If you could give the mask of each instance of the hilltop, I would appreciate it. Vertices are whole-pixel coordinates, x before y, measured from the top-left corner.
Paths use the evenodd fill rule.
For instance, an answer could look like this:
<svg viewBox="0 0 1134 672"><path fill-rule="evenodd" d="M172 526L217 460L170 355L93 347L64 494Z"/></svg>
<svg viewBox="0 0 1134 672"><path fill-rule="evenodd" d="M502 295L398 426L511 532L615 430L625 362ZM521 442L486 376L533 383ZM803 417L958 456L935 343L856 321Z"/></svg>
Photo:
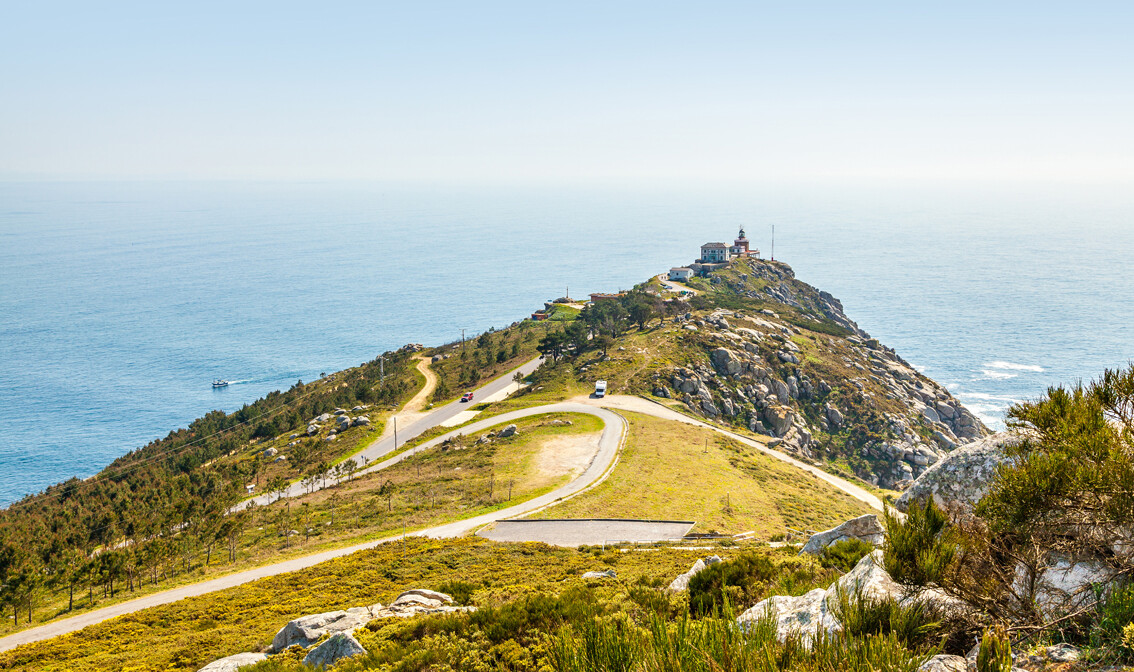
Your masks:
<svg viewBox="0 0 1134 672"><path fill-rule="evenodd" d="M883 488L901 489L959 444L988 435L988 429L941 385L916 370L895 351L872 338L846 316L838 299L795 278L793 270L784 263L742 257L682 284L651 279L617 300L626 312L643 304L649 307L638 331L602 328L612 337L604 349L577 342L536 373L536 380L573 379L576 391L605 378L615 391L649 396L702 418L769 437L771 446L800 457L821 462ZM608 320L601 305L593 304L578 319Z"/></svg>

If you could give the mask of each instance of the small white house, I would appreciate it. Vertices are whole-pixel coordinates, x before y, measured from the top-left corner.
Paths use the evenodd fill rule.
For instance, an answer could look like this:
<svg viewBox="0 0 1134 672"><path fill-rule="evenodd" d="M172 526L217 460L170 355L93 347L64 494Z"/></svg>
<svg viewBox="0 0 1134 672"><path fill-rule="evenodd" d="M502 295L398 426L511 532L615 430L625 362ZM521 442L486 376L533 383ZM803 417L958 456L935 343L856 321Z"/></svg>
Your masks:
<svg viewBox="0 0 1134 672"><path fill-rule="evenodd" d="M677 267L669 269L668 279L672 281L688 281L694 274L693 269L686 267Z"/></svg>

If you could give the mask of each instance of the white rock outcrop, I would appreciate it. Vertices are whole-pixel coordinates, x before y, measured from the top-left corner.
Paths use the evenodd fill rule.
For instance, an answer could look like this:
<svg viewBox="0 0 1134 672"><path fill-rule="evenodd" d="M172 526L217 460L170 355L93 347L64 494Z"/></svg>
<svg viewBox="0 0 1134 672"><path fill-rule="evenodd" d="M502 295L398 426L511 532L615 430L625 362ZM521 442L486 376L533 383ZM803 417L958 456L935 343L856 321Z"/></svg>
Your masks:
<svg viewBox="0 0 1134 672"><path fill-rule="evenodd" d="M375 617L384 608L380 603L369 607L359 607L305 616L288 622L275 636L269 649L269 653L277 653L293 645L298 645L305 648L313 644L325 635L348 631L364 625Z"/></svg>
<svg viewBox="0 0 1134 672"><path fill-rule="evenodd" d="M801 596L773 596L754 605L739 616L736 621L743 626L768 617L775 618L777 639L784 641L796 635L805 646L809 646L820 633L833 634L842 630L837 614L840 593L846 595L859 594L866 599L877 600L893 599L905 603L913 600L928 602L941 609L954 609L960 606L956 601L936 591L925 591L911 594L891 578L882 566L882 550L876 550L862 558L851 571L839 578L826 589L815 589Z"/></svg>
<svg viewBox="0 0 1134 672"><path fill-rule="evenodd" d="M266 655L262 653L241 653L219 659L210 663L197 672L236 672L241 668L253 665L266 659Z"/></svg>
<svg viewBox="0 0 1134 672"><path fill-rule="evenodd" d="M435 600L444 604L451 604L454 600L450 595L436 591L425 589L413 589L402 592L394 603L396 603L403 597L413 595L424 597L431 600Z"/></svg>
<svg viewBox="0 0 1134 672"><path fill-rule="evenodd" d="M834 528L812 535L799 553L819 554L826 547L836 543L850 539L859 539L878 547L883 543L885 536L885 530L876 514L867 514L856 518L849 520Z"/></svg>
<svg viewBox="0 0 1134 672"><path fill-rule="evenodd" d="M315 667L323 666L330 667L334 665L342 659L367 653L366 649L358 642L350 632L339 632L312 649L305 657L303 661L304 665Z"/></svg>
<svg viewBox="0 0 1134 672"><path fill-rule="evenodd" d="M688 571L676 577L669 585L667 590L674 592L679 592L687 590L690 580L710 565L723 561L719 556L714 555L703 559L698 559Z"/></svg>
<svg viewBox="0 0 1134 672"><path fill-rule="evenodd" d="M585 572L581 577L585 579L596 579L617 578L616 572L611 569L601 571L591 571Z"/></svg>
<svg viewBox="0 0 1134 672"><path fill-rule="evenodd" d="M961 656L953 655L940 654L932 657L927 660L918 668L917 672L968 672L967 659Z"/></svg>
<svg viewBox="0 0 1134 672"><path fill-rule="evenodd" d="M1024 438L1017 432L1000 432L962 446L940 459L917 478L895 503L896 508L905 512L911 503L932 497L941 508L968 512L986 494L999 466L1007 461L1003 447L1017 445Z"/></svg>

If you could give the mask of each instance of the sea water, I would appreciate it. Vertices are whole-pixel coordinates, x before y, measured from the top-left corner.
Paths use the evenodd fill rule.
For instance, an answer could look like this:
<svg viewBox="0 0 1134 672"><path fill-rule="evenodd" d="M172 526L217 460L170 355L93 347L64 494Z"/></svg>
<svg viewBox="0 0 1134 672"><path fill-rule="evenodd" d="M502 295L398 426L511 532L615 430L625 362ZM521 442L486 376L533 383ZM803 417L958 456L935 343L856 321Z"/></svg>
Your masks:
<svg viewBox="0 0 1134 672"><path fill-rule="evenodd" d="M742 225L755 248L775 257L792 265L798 278L840 297L851 319L950 390L990 426L1001 427L1010 404L1040 395L1047 386L1078 381L1127 364L1133 351L1134 277L1126 265L1134 252L1134 200L1118 191L1096 188L893 188L808 185L725 188L459 188L357 183L134 183L0 183L0 506L71 476L88 477L114 459L214 409L234 410L270 391L362 362L409 342L438 344L514 322L554 297L624 289L670 267L692 262L704 241L730 242ZM214 377L233 381L227 388L212 389Z"/></svg>

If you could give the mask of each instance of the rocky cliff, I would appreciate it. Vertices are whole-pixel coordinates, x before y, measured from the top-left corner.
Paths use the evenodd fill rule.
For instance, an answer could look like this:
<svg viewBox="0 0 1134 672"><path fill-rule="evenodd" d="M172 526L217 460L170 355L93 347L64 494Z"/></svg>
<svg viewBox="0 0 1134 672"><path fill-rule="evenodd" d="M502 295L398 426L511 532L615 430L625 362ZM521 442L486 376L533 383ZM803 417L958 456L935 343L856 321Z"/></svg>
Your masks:
<svg viewBox="0 0 1134 672"><path fill-rule="evenodd" d="M687 355L687 363L653 371L648 386L656 396L680 400L695 413L774 437L773 445L804 458L844 463L859 476L880 486L901 489L958 445L987 435L988 429L941 385L919 373L893 350L873 339L845 315L838 299L796 279L790 267L782 263L742 259L691 283L701 293L688 301L690 310L680 316L680 339Z"/></svg>

